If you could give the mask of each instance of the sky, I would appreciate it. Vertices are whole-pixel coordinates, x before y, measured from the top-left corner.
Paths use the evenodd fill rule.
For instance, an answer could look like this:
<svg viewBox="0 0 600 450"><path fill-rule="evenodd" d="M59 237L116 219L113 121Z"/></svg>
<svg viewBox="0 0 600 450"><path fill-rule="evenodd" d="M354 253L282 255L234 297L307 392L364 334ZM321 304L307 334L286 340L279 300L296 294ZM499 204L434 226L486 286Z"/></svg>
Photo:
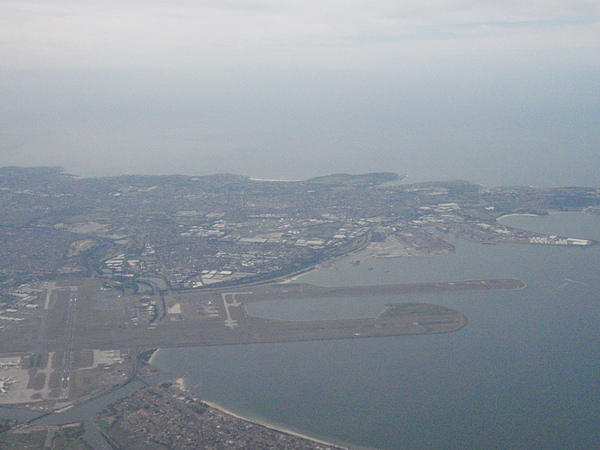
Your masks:
<svg viewBox="0 0 600 450"><path fill-rule="evenodd" d="M598 0L433 0L418 2L402 0L289 1L251 0L130 0L124 3L111 0L3 0L0 4L0 165L57 165L82 176L103 176L127 173L200 175L226 172L271 179L303 179L327 174L392 171L408 175L406 181L464 179L488 185L600 186L600 16Z"/></svg>

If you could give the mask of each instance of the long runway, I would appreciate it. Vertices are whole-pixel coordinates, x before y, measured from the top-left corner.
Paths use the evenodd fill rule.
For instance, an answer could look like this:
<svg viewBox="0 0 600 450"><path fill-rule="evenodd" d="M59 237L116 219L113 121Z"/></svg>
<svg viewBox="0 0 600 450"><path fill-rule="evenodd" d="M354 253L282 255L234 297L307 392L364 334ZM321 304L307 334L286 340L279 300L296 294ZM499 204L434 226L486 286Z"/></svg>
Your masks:
<svg viewBox="0 0 600 450"><path fill-rule="evenodd" d="M514 279L486 279L428 283L341 287L325 287L302 283L288 283L226 289L172 294L188 298L181 313L174 316L168 315L153 328L125 326L114 327L107 342L105 333L97 333L91 330L73 343L78 348L135 348L193 346L336 339L440 333L456 331L467 325L467 318L458 311L432 304L418 303L407 305L419 305L412 308L396 309L393 304L390 311L374 318L304 321L286 321L252 317L246 313L245 304L259 300L296 299L368 296L381 295L398 295L398 304L402 305L402 295L420 293L453 292L468 292L521 289L526 286L522 281ZM198 314L199 306L203 301L219 307L219 316L210 318Z"/></svg>
<svg viewBox="0 0 600 450"><path fill-rule="evenodd" d="M371 337L417 334L444 333L458 330L467 325L467 318L460 312L436 305L417 303L418 307L394 309L375 318L304 321L285 321L253 317L246 314L245 303L262 300L337 298L384 295L398 296L397 305L413 305L402 302L402 296L408 294L452 292L468 292L523 289L526 284L516 279L488 279L444 282L341 287L326 287L303 283L285 283L204 291L200 290L167 294L183 299L182 312L169 314L149 327L132 323L129 313L112 312L114 319L100 320L102 311L93 306L101 300L100 289L87 288L82 301L92 306L85 311L79 311L79 298L71 297L68 301L55 306L58 310L52 311L55 317L63 317L65 329L55 331L62 335L62 339L51 339L42 344L44 351L65 351L63 370L63 387L68 383L71 367L70 355L73 351L83 349L117 349L214 345ZM3 351L28 351L24 338L20 343L3 342ZM212 304L218 312L209 316L201 313L202 304ZM122 308L123 299L115 301L114 308Z"/></svg>

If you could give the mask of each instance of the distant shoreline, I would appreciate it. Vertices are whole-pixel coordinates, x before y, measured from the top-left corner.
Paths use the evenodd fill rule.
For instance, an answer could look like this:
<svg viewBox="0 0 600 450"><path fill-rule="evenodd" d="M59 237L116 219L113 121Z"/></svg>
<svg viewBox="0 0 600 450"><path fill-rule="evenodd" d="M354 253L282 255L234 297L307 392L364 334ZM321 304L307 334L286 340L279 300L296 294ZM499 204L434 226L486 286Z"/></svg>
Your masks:
<svg viewBox="0 0 600 450"><path fill-rule="evenodd" d="M249 178L251 181L266 182L301 182L304 180L297 180L277 179L267 179L255 178L251 177Z"/></svg>

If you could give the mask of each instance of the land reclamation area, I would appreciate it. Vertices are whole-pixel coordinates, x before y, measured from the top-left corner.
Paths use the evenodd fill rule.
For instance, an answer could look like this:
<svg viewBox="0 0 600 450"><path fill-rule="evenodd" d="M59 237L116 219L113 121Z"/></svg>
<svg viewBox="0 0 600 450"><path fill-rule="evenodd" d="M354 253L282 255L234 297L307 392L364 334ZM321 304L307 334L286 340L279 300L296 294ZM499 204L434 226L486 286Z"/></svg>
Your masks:
<svg viewBox="0 0 600 450"><path fill-rule="evenodd" d="M463 313L446 307L428 303L402 302L402 295L409 294L447 292L468 292L519 289L526 285L518 279L475 280L417 284L399 284L347 287L324 287L303 283L285 283L250 286L238 289L180 292L161 291L158 285L143 293L128 294L115 288L110 288L97 279L78 280L55 283L40 283L39 307L18 325L0 329L0 352L6 356L1 362L6 371L3 381L0 402L12 404L43 404L51 408L93 395L121 384L136 373L139 363L137 355L148 348L335 339L441 333L459 330L468 323ZM329 299L376 295L398 296L398 301L389 304L384 312L376 317L332 320L288 321L255 317L248 314L244 305L258 301Z"/></svg>

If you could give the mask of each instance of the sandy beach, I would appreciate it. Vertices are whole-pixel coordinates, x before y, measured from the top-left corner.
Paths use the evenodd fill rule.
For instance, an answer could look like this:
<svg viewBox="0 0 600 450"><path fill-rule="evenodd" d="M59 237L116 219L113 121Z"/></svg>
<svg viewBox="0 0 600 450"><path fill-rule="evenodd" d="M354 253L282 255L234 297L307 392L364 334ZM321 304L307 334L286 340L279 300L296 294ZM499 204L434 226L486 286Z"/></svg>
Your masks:
<svg viewBox="0 0 600 450"><path fill-rule="evenodd" d="M295 281L307 274L317 270L319 270L319 266L316 266L312 268L307 270L306 270L301 273L287 277L281 281L282 284L286 283L290 283Z"/></svg>
<svg viewBox="0 0 600 450"><path fill-rule="evenodd" d="M201 401L210 407L218 410L224 413L242 420L269 428L270 429L305 439L328 446L347 450L349 448L314 438L264 421L251 418L240 415L229 410L216 403L201 399ZM174 380L175 386L183 391L189 392L186 382L185 376L184 376ZM149 364L152 364L155 357L161 349L157 349L153 354L149 360Z"/></svg>
<svg viewBox="0 0 600 450"><path fill-rule="evenodd" d="M246 417L242 416L231 411L227 409L216 403L204 400L200 400L205 404L224 413L245 421L249 422L269 428L273 430L277 431L315 442L321 444L337 448L346 449L349 447L344 447L339 445L317 439L297 432L292 431L283 427L274 425L268 422Z"/></svg>
<svg viewBox="0 0 600 450"><path fill-rule="evenodd" d="M509 214L503 215L495 219L498 221L504 218L514 216L525 216L534 217L538 217L540 216L536 214L526 213L513 213Z"/></svg>
<svg viewBox="0 0 600 450"><path fill-rule="evenodd" d="M150 365L154 364L155 359L157 356L157 354L162 350L160 349L156 349L150 358L149 357L148 364Z"/></svg>

